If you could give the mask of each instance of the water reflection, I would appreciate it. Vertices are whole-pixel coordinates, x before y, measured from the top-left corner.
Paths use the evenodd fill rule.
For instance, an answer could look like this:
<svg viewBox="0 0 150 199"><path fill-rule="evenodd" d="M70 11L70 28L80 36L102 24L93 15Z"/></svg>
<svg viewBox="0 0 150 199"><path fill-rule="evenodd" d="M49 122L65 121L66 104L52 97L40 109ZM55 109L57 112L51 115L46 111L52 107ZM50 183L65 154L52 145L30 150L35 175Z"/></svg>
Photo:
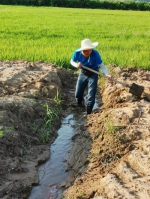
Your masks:
<svg viewBox="0 0 150 199"><path fill-rule="evenodd" d="M65 161L67 153L69 150L72 144L71 137L73 136L74 132L75 121L72 113L70 115L63 119L61 127L58 131L58 136L54 143L51 145L50 152L50 158L44 165L40 166L38 170L39 178L39 186L37 186L33 188L30 196L29 199L52 199L59 198L61 194L61 193L59 189L59 184L66 182L73 171L65 172Z"/></svg>

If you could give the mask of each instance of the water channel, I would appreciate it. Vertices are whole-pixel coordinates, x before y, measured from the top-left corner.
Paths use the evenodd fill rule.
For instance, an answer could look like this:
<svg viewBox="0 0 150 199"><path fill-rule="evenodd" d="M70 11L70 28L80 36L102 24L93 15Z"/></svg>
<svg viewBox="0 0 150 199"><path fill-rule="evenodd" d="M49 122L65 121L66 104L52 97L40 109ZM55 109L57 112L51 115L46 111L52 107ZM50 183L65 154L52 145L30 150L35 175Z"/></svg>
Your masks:
<svg viewBox="0 0 150 199"><path fill-rule="evenodd" d="M57 199L61 198L61 192L59 187L61 184L66 182L72 174L72 171L65 172L65 167L66 165L65 160L69 150L70 149L72 144L72 140L71 139L74 134L76 124L77 120L76 122L72 113L65 118L62 121L61 127L60 128L57 133L58 133L58 136L53 144L51 145L50 150L50 158L44 165L40 166L38 170L39 180L39 185L34 187L31 192L29 199Z"/></svg>
<svg viewBox="0 0 150 199"><path fill-rule="evenodd" d="M58 136L53 144L51 145L50 150L50 159L43 165L38 168L39 181L39 185L34 187L33 188L30 195L29 199L61 199L62 197L61 189L61 185L66 183L71 177L73 175L73 171L66 171L65 166L66 168L66 159L69 151L72 145L72 139L71 139L75 133L77 126L82 125L80 124L84 121L81 119L85 117L85 113L83 111L82 113L78 114L76 118L75 114L70 114L62 120L61 126L57 133L58 133ZM97 109L98 106L96 102L94 109Z"/></svg>

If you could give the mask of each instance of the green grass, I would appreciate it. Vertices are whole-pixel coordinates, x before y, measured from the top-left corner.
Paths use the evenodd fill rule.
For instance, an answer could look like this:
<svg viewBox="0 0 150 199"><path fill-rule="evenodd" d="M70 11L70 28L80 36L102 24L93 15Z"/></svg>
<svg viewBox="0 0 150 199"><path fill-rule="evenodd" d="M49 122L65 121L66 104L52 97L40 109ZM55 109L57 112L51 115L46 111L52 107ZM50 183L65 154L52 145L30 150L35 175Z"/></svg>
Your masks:
<svg viewBox="0 0 150 199"><path fill-rule="evenodd" d="M42 7L9 6L4 6L0 5L0 60L16 60L21 59L31 61L43 60L47 62L52 62L66 68L70 66L69 62L72 54L75 49L80 46L80 41L85 38L90 38L92 42L98 41L99 45L96 49L99 51L105 64L115 63L116 65L123 66L135 66L150 69L150 17L149 12L133 11L104 10L96 9L78 9L64 8Z"/></svg>
<svg viewBox="0 0 150 199"><path fill-rule="evenodd" d="M4 132L0 130L0 138L3 136Z"/></svg>

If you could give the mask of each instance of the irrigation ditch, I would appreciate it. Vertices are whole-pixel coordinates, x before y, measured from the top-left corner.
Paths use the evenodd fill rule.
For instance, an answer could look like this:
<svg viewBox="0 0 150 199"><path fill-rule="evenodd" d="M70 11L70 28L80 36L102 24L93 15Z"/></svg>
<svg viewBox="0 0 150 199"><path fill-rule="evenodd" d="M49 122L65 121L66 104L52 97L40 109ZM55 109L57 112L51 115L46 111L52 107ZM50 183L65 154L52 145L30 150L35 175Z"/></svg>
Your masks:
<svg viewBox="0 0 150 199"><path fill-rule="evenodd" d="M97 106L91 115L86 116L84 109L79 109L76 105L74 97L75 86L77 78L77 72L72 70L66 70L57 66L52 63L47 63L40 61L34 63L21 60L16 61L10 61L0 62L0 66L1 70L0 75L0 138L0 198L7 199L21 199L25 198L54 199L64 198L68 199L113 198L142 198L150 198L150 182L149 177L150 161L150 126L149 122L150 118L150 72L144 69L129 68L125 69L118 67L112 65L108 66L114 75L120 80L130 84L135 83L144 86L144 91L140 99L130 93L128 88L116 83L111 84L100 78L99 83L99 88L97 92Z"/></svg>

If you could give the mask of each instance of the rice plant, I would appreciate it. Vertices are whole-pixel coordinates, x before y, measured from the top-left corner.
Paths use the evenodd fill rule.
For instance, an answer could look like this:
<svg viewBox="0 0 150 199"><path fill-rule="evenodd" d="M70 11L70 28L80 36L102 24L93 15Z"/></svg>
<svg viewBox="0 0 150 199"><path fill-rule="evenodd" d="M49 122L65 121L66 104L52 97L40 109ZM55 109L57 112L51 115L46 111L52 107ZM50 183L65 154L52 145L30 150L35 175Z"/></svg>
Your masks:
<svg viewBox="0 0 150 199"><path fill-rule="evenodd" d="M98 41L99 43L97 49L101 55L105 65L113 63L120 66L142 67L148 69L150 68L150 56L149 52L150 46L150 17L149 12L143 11L134 11L90 9L47 7L8 6L0 5L0 23L1 27L0 32L0 60L15 60L22 59L32 61L43 60L46 62L51 62L65 68L70 68L70 59L73 52L77 47L80 47L81 40L85 38L90 38L92 42Z"/></svg>

